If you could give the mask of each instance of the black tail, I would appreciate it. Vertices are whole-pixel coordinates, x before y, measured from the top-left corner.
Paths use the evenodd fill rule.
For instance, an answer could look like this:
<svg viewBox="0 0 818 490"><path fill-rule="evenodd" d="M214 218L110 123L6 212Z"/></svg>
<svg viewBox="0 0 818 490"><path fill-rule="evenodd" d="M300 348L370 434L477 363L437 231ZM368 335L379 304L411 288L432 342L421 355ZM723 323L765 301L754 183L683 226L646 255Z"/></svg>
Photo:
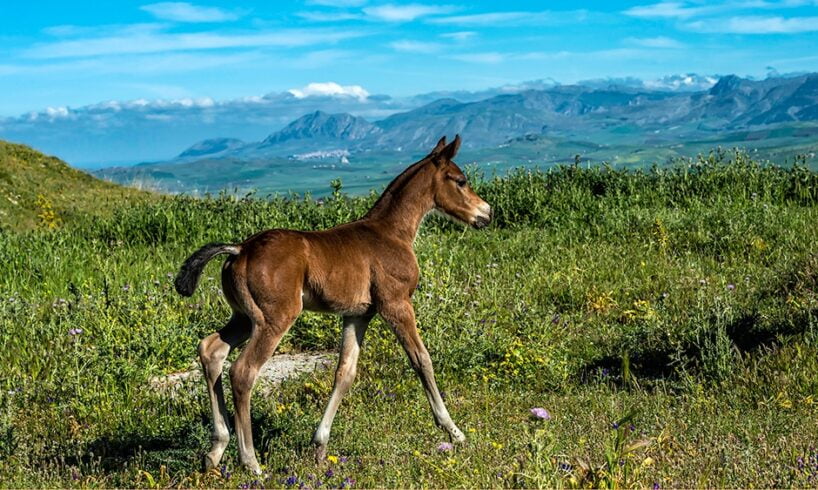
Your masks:
<svg viewBox="0 0 818 490"><path fill-rule="evenodd" d="M218 243L212 243L204 246L198 250L184 262L175 280L175 288L178 293L183 296L188 297L192 295L196 288L201 274L206 264L217 255L225 253L233 255L237 255L240 251L240 247L237 245Z"/></svg>

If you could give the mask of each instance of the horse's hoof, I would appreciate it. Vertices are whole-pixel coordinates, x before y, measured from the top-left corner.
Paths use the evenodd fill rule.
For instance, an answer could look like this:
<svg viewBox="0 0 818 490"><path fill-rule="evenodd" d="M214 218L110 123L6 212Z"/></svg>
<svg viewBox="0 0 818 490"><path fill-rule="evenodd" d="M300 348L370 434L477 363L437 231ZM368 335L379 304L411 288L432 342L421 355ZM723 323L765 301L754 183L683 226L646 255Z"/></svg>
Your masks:
<svg viewBox="0 0 818 490"><path fill-rule="evenodd" d="M218 464L218 462L214 462L208 453L203 457L202 464L202 471L206 473L215 468L217 468Z"/></svg>
<svg viewBox="0 0 818 490"><path fill-rule="evenodd" d="M326 444L321 444L315 447L315 459L317 464L321 463L322 462L326 459L327 449L327 448Z"/></svg>
<svg viewBox="0 0 818 490"><path fill-rule="evenodd" d="M462 431L455 427L450 433L451 442L456 443L464 443L466 440L466 438Z"/></svg>

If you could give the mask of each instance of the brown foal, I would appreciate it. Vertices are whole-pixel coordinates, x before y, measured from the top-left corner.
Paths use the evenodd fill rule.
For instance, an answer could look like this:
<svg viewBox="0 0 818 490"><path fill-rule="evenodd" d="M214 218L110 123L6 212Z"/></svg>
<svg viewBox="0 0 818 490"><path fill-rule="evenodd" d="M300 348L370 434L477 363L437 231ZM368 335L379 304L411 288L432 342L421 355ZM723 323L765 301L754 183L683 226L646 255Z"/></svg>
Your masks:
<svg viewBox="0 0 818 490"><path fill-rule="evenodd" d="M318 460L325 457L332 422L342 398L349 389L355 375L359 353L369 321L377 313L391 326L421 381L437 424L448 432L453 441L462 442L466 438L452 420L436 386L431 359L417 331L411 297L418 283L419 270L412 244L425 214L435 209L476 228L482 228L491 221L491 207L470 188L464 174L452 160L462 141L459 136L447 146L444 136L429 155L409 167L392 181L369 212L362 219L321 231L268 230L254 235L240 244L209 244L197 251L184 263L176 280L176 289L183 297L192 295L205 264L218 254L229 254L222 268L222 288L234 314L225 327L201 341L198 351L205 375L213 416L212 446L203 463L206 469L217 466L229 441L228 419L221 379L223 362L231 350L248 342L230 370L235 410L235 424L240 460L250 471L260 472L252 441L250 410L251 391L260 368L273 353L282 338L302 310L337 313L343 317L343 332L333 390L322 419L313 437Z"/></svg>

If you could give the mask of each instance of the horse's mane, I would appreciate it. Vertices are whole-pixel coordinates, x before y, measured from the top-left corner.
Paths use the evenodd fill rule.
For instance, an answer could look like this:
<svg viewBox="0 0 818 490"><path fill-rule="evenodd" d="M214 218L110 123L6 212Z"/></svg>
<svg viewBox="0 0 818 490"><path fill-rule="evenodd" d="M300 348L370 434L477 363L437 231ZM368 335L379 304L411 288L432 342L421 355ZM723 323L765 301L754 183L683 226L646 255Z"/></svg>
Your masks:
<svg viewBox="0 0 818 490"><path fill-rule="evenodd" d="M400 174L392 180L369 211L364 217L370 217L386 208L399 191L404 188L409 181L422 169L424 165L431 161L431 154L418 161L411 165Z"/></svg>

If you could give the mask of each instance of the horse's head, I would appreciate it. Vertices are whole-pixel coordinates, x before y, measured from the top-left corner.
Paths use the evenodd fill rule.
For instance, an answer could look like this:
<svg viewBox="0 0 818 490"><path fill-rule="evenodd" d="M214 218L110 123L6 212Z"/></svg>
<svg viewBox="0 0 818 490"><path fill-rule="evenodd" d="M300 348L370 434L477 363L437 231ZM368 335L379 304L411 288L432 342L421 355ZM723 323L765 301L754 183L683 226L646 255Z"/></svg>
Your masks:
<svg viewBox="0 0 818 490"><path fill-rule="evenodd" d="M436 169L433 180L433 188L435 209L457 220L479 229L488 225L492 217L492 211L490 205L477 195L469 184L466 177L459 167L452 160L460 148L461 139L458 134L448 146L444 136L429 156Z"/></svg>

